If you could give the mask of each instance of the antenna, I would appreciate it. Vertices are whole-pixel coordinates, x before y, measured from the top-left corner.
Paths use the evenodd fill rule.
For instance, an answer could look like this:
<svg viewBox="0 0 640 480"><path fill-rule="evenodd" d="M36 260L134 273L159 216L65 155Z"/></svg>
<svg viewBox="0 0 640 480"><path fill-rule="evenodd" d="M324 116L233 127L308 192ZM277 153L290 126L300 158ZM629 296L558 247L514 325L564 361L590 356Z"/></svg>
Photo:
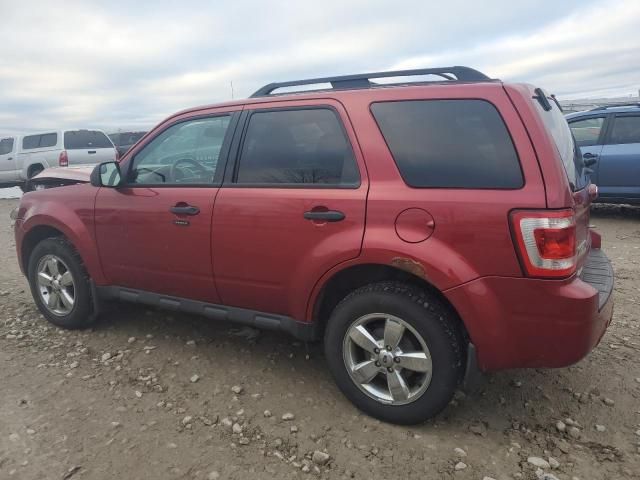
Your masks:
<svg viewBox="0 0 640 480"><path fill-rule="evenodd" d="M231 95L231 99L234 99L234 92L233 81L230 82Z"/></svg>

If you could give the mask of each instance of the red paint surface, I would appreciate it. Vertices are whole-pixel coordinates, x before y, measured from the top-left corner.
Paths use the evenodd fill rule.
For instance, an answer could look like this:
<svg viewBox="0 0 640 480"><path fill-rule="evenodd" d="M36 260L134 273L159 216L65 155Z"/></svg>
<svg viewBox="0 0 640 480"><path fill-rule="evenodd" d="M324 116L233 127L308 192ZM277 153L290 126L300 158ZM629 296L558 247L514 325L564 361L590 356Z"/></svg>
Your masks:
<svg viewBox="0 0 640 480"><path fill-rule="evenodd" d="M532 105L532 86L506 85L496 82L312 93L245 101L188 110L172 116L148 134L120 160L124 172L132 158L169 123L209 113L231 112L243 109L309 105L330 105L339 113L355 152L362 181L358 189L309 189L210 187L97 189L87 184L28 193L22 198L15 236L19 252L25 235L41 224L57 228L75 244L97 285L119 285L287 315L305 323L315 321L314 312L324 286L333 276L349 266L368 264L396 266L398 258L420 271L423 278L446 296L460 316L478 350L478 362L486 370L530 366L561 366L577 361L597 343L611 315L611 301L598 313L596 290L575 277L563 280L524 279L509 227L509 213L515 209L574 208L578 222L577 235L588 240L588 191L572 195L556 149ZM519 190L416 189L405 186L370 111L371 102L416 99L453 99L458 98L484 99L496 106L506 124L519 156L526 185ZM176 225L169 208L180 201L199 206L201 212L188 227ZM319 224L303 219L304 211L323 207L344 212L347 218L342 222ZM420 211L428 212L435 224L429 237L421 225L426 218Z"/></svg>

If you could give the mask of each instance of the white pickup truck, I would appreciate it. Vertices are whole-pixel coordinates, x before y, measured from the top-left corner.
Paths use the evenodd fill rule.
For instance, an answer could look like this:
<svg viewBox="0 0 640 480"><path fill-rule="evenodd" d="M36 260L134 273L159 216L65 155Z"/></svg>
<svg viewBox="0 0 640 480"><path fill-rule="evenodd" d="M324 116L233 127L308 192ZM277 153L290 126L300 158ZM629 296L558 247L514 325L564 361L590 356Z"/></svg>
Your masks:
<svg viewBox="0 0 640 480"><path fill-rule="evenodd" d="M85 164L96 164L117 159L117 152L112 142L104 132L97 130L75 129L77 130L55 130L20 136L0 137L0 188L6 187L19 186L24 190L28 187L28 181L43 170L49 167L64 167Z"/></svg>

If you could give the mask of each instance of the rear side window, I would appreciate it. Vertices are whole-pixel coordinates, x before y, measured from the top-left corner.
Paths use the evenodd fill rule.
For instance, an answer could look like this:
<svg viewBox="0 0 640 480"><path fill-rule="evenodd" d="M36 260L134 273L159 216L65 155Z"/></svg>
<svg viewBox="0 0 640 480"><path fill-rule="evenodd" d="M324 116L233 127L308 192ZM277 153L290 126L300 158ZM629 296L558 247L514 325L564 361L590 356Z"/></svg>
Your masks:
<svg viewBox="0 0 640 480"><path fill-rule="evenodd" d="M617 116L614 121L609 143L612 144L623 144L640 143L640 116Z"/></svg>
<svg viewBox="0 0 640 480"><path fill-rule="evenodd" d="M580 147L597 145L599 140L604 121L604 117L596 117L594 118L590 118L572 121L569 125L574 136L577 144Z"/></svg>
<svg viewBox="0 0 640 480"><path fill-rule="evenodd" d="M523 178L518 157L511 138L501 117L493 105L483 100L419 100L415 101L384 102L372 104L371 110L388 145L404 181L411 187L508 189L522 188Z"/></svg>
<svg viewBox="0 0 640 480"><path fill-rule="evenodd" d="M285 110L258 112L251 115L244 141L237 174L237 182L247 184L311 184L355 186L359 185L359 174L352 149L336 113L329 108L314 108L316 109Z"/></svg>
<svg viewBox="0 0 640 480"><path fill-rule="evenodd" d="M0 140L0 155L3 155L11 153L13 149L14 139L9 137L10 138L4 138Z"/></svg>
<svg viewBox="0 0 640 480"><path fill-rule="evenodd" d="M113 148L113 145L107 136L103 132L91 130L78 130L76 131L68 131L64 133L64 148L69 150L78 149L88 149L109 148Z"/></svg>
<svg viewBox="0 0 640 480"><path fill-rule="evenodd" d="M46 134L25 136L23 139L22 148L26 150L27 149L43 148L48 147L55 146L57 143L57 133L50 133Z"/></svg>

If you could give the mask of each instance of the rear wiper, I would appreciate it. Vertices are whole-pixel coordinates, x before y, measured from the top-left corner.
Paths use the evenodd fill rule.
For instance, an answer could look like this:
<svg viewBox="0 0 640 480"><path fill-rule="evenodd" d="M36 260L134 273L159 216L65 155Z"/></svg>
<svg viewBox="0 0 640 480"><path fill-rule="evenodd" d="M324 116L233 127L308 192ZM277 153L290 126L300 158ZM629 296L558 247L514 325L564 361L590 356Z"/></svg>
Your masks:
<svg viewBox="0 0 640 480"><path fill-rule="evenodd" d="M547 97L541 88L536 88L534 91L535 95L536 94L533 98L537 100L545 111L549 111L553 108L549 102Z"/></svg>

